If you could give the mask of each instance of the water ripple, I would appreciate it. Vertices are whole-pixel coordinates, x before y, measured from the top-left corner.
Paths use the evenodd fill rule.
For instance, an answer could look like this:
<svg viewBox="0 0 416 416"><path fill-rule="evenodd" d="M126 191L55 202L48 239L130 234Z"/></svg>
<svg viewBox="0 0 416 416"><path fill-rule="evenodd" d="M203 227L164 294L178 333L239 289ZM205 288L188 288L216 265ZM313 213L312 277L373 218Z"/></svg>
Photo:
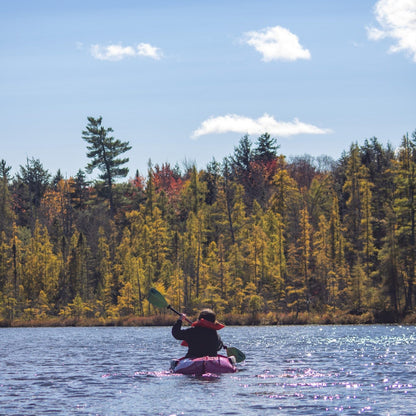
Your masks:
<svg viewBox="0 0 416 416"><path fill-rule="evenodd" d="M416 377L416 327L386 326L373 326L226 327L223 331L223 339L245 352L248 358L241 364L237 373L206 377L196 377L173 374L168 371L170 359L183 355L184 349L170 336L170 328L4 328L0 337L0 415L33 415L48 414L71 415L159 415L163 416L176 415L304 415L329 414L355 415L359 414L412 416L416 407L416 393L414 385Z"/></svg>

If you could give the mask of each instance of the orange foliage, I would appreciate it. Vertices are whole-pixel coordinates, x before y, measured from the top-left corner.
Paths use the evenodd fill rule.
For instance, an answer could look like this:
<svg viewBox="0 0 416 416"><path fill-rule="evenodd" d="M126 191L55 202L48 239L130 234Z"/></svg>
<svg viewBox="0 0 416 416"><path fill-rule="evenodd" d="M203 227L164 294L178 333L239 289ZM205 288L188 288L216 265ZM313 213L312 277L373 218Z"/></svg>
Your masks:
<svg viewBox="0 0 416 416"><path fill-rule="evenodd" d="M176 199L179 195L180 192L183 187L183 180L180 175L174 172L171 168L169 163L165 163L160 166L156 164L153 177L155 188L158 192L164 191L169 198L169 200Z"/></svg>

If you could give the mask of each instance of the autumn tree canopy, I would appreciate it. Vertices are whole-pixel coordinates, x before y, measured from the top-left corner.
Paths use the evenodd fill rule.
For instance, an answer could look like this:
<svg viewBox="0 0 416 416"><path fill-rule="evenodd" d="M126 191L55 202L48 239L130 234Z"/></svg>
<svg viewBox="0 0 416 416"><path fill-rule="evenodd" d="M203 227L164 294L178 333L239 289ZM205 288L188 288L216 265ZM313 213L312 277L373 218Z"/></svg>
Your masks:
<svg viewBox="0 0 416 416"><path fill-rule="evenodd" d="M146 176L136 175L125 182L114 180L127 177L125 154L132 146L111 137L113 130L102 126L102 119L89 117L86 130L82 132L90 160L86 173L98 168L102 175L90 182L81 168L74 177L64 178L59 171L52 176L38 159L28 159L13 178L6 161L0 161L0 320L25 322L56 317L66 318L117 319L129 316L145 317L157 313L145 299L149 288L155 286L180 309L191 314L205 305L226 316L262 316L278 322L278 316L321 316L330 322L337 316L356 316L371 321L387 319L394 320L412 312L416 303L415 279L416 245L416 130L411 136L405 135L399 148L394 151L373 137L360 145L356 141L336 162L325 156L298 155L288 159L278 152L277 140L266 133L253 141L245 135L231 154L220 162L212 160L204 170L193 166L150 165Z"/></svg>

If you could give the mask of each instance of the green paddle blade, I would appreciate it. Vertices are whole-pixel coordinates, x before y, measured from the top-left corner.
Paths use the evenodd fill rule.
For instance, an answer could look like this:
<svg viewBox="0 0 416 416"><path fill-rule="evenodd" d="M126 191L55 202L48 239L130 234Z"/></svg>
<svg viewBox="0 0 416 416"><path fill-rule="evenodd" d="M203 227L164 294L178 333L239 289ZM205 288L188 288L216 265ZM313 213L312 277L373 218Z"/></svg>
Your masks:
<svg viewBox="0 0 416 416"><path fill-rule="evenodd" d="M234 347L227 347L226 352L227 350L227 355L228 357L233 356L235 357L237 363L239 363L245 360L246 358L245 354L241 351L238 349Z"/></svg>
<svg viewBox="0 0 416 416"><path fill-rule="evenodd" d="M160 308L166 308L168 307L168 303L162 294L154 288L151 288L150 290L147 298L149 302L150 303L154 306Z"/></svg>

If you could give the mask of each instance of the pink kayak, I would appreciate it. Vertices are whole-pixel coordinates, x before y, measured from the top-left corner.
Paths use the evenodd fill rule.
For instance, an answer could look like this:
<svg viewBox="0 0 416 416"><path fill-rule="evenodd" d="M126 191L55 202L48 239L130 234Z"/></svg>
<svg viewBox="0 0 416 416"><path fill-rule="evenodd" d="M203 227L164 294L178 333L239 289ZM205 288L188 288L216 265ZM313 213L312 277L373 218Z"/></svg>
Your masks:
<svg viewBox="0 0 416 416"><path fill-rule="evenodd" d="M235 364L235 357L227 357L222 355L218 355L214 357L207 356L198 358L180 358L171 362L171 370L176 373L191 375L200 375L210 373L216 374L225 373L233 373L237 371Z"/></svg>

